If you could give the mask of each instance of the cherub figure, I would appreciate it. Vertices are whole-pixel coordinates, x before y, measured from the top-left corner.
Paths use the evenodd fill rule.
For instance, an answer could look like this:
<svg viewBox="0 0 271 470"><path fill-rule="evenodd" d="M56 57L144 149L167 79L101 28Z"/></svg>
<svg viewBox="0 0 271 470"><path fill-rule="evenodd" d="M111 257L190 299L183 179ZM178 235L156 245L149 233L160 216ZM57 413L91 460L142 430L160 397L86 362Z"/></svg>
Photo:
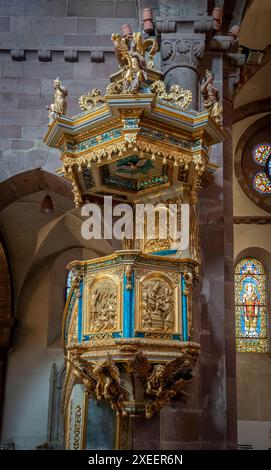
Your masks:
<svg viewBox="0 0 271 470"><path fill-rule="evenodd" d="M201 87L201 92L203 99L203 103L205 110L209 112L210 116L214 119L216 123L222 126L222 121L223 109L221 104L219 100L219 93L213 84L214 80L214 75L210 70L206 70Z"/></svg>
<svg viewBox="0 0 271 470"><path fill-rule="evenodd" d="M66 99L68 92L67 88L63 86L61 81L59 77L58 77L53 81L55 92L54 99L54 103L50 104L52 105L47 106L48 111L49 123L50 125L54 120L54 119L60 116L61 115L65 115L67 110L67 106Z"/></svg>

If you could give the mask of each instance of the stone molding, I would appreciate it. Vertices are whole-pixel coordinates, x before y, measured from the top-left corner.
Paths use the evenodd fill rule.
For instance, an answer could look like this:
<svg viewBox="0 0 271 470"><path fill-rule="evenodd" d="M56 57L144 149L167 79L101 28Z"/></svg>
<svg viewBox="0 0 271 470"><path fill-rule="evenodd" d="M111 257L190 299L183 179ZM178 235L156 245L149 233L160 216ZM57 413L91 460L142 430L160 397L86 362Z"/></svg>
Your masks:
<svg viewBox="0 0 271 470"><path fill-rule="evenodd" d="M271 217L259 216L235 216L233 220L234 220L234 224L238 225L243 224L253 224L264 225L271 224Z"/></svg>

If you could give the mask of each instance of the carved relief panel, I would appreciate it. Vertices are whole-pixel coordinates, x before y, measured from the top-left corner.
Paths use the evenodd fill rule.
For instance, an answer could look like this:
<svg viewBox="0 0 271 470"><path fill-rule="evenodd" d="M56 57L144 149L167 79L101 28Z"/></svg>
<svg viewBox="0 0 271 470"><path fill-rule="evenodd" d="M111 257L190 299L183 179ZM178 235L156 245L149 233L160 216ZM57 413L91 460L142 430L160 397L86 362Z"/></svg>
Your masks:
<svg viewBox="0 0 271 470"><path fill-rule="evenodd" d="M170 333L178 333L178 300L179 302L178 287L168 277L158 273L153 273L142 278L138 281L137 294L139 302L138 303L136 319L136 330L147 332Z"/></svg>
<svg viewBox="0 0 271 470"><path fill-rule="evenodd" d="M68 332L68 344L70 344L78 341L78 301L77 301L74 306L72 312L69 329Z"/></svg>
<svg viewBox="0 0 271 470"><path fill-rule="evenodd" d="M97 274L88 279L84 291L84 334L112 331L120 329L120 283L119 279L112 275L104 274L106 275L101 275Z"/></svg>
<svg viewBox="0 0 271 470"><path fill-rule="evenodd" d="M72 450L80 450L84 447L85 423L85 415L86 399L84 387L82 384L75 384L72 389L69 401L68 409L66 414L65 427L65 440L66 448Z"/></svg>

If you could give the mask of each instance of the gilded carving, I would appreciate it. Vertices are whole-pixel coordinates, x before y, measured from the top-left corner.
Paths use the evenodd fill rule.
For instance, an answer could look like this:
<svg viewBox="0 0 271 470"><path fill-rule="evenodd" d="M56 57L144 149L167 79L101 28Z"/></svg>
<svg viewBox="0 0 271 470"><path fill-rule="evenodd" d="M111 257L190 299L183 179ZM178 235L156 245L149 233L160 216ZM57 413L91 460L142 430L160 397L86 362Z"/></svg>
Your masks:
<svg viewBox="0 0 271 470"><path fill-rule="evenodd" d="M83 111L92 109L105 102L105 98L102 95L101 90L97 89L93 89L92 91L89 91L87 95L82 95L79 99L79 105L80 107Z"/></svg>
<svg viewBox="0 0 271 470"><path fill-rule="evenodd" d="M70 361L82 380L86 388L87 393L99 401L104 400L109 401L112 408L116 413L117 416L126 416L127 414L124 409L123 401L127 398L127 394L121 385L120 373L118 368L110 355L108 353L106 359L95 362L84 359L78 353L73 355L72 354Z"/></svg>
<svg viewBox="0 0 271 470"><path fill-rule="evenodd" d="M71 397L69 405L69 410L68 415L66 419L66 423L67 423L65 435L66 449L70 449L70 443L72 427L72 423L73 405L73 400Z"/></svg>
<svg viewBox="0 0 271 470"><path fill-rule="evenodd" d="M203 100L204 109L209 112L210 116L214 119L216 123L222 126L223 113L223 109L222 105L219 100L219 94L218 90L214 85L214 75L210 70L206 70L201 87L201 92Z"/></svg>
<svg viewBox="0 0 271 470"><path fill-rule="evenodd" d="M75 408L74 427L73 449L75 450L79 450L80 448L80 444L81 424L81 415L82 413L81 406L78 404Z"/></svg>
<svg viewBox="0 0 271 470"><path fill-rule="evenodd" d="M188 108L189 105L192 101L192 93L190 90L186 90L182 88L178 85L172 85L168 93L167 93L165 84L161 81L155 81L151 86L151 91L157 94L157 98L167 101L175 105L184 110Z"/></svg>
<svg viewBox="0 0 271 470"><path fill-rule="evenodd" d="M77 309L76 309L73 314L69 330L68 339L68 344L70 344L74 342L77 342L78 338L78 318Z"/></svg>
<svg viewBox="0 0 271 470"><path fill-rule="evenodd" d="M200 263L200 245L199 241L200 239L199 232L199 228L198 217L196 209L194 205L190 207L190 241L191 253L192 259L198 263Z"/></svg>
<svg viewBox="0 0 271 470"><path fill-rule="evenodd" d="M94 282L91 289L88 318L88 332L97 332L107 330L112 330L116 329L117 325L117 288L115 282L111 279L105 277L98 280Z"/></svg>
<svg viewBox="0 0 271 470"><path fill-rule="evenodd" d="M144 283L142 287L142 326L143 330L156 331L166 331L174 329L174 296L172 286L166 280L158 278L152 278Z"/></svg>
<svg viewBox="0 0 271 470"><path fill-rule="evenodd" d="M51 124L55 119L61 115L65 115L67 110L67 106L66 99L68 92L67 88L63 86L62 82L58 77L54 80L53 84L55 90L54 101L51 105L47 106L48 111L49 123Z"/></svg>
<svg viewBox="0 0 271 470"><path fill-rule="evenodd" d="M153 58L158 49L158 46L155 38L149 38L143 41L142 34L139 32L127 35L125 38L117 34L112 34L112 40L114 44L117 58L123 71L122 78L122 93L131 94L138 94L142 83L147 80L147 65L152 68L153 64ZM148 49L149 51L149 56L148 65L145 56ZM116 88L111 88L106 92L115 93Z"/></svg>
<svg viewBox="0 0 271 470"><path fill-rule="evenodd" d="M165 365L159 364L155 365L151 373L147 378L146 383L146 395L145 402L146 418L151 418L155 412L159 412L161 408L165 406L168 401L178 393L183 392L184 383L192 379L192 371L195 365L199 351L195 350L190 353L184 353L180 356Z"/></svg>
<svg viewBox="0 0 271 470"><path fill-rule="evenodd" d="M125 269L126 277L126 290L132 290L132 276L133 272L132 265L127 265Z"/></svg>

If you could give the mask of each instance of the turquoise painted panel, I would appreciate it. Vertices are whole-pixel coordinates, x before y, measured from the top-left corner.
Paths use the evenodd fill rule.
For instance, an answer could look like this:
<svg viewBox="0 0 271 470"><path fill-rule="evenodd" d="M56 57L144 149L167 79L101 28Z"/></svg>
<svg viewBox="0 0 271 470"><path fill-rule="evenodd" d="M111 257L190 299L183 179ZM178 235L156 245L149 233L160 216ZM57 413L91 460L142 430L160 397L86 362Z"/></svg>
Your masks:
<svg viewBox="0 0 271 470"><path fill-rule="evenodd" d="M186 286L185 281L183 275L182 278L182 323L183 337L183 341L188 341L188 331L187 312L187 296L183 294L184 291Z"/></svg>
<svg viewBox="0 0 271 470"><path fill-rule="evenodd" d="M135 337L142 338L144 338L145 337L145 333L141 332L137 332L135 335Z"/></svg>
<svg viewBox="0 0 271 470"><path fill-rule="evenodd" d="M177 250L163 250L159 251L150 253L154 255L165 256L172 255L177 253Z"/></svg>
<svg viewBox="0 0 271 470"><path fill-rule="evenodd" d="M83 283L81 280L79 287L80 295L78 303L78 342L82 342L82 306L83 288Z"/></svg>
<svg viewBox="0 0 271 470"><path fill-rule="evenodd" d="M123 291L123 337L126 338L133 337L134 335L134 275L132 275L132 290L128 290L126 289L127 281L126 274L124 274Z"/></svg>

